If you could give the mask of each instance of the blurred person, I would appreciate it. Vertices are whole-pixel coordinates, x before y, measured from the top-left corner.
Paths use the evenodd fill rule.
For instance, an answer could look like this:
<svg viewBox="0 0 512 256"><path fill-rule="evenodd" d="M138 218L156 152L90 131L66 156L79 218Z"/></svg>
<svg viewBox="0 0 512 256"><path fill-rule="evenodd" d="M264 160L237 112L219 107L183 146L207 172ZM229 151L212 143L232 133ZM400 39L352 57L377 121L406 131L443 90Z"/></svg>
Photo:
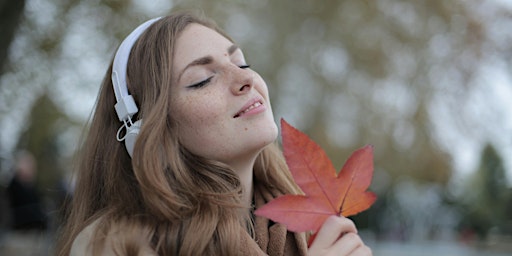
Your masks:
<svg viewBox="0 0 512 256"><path fill-rule="evenodd" d="M191 13L177 12L165 17L153 19L144 23L132 32L121 44L103 81L87 135L80 153L76 184L68 216L61 231L57 251L58 255L371 255L371 251L362 241L353 222L346 218L333 216L326 220L312 245L308 248L305 233L288 232L285 226L253 214L254 209L281 195L301 193L291 176L276 142L278 131L273 115L265 82L247 63L241 49L213 22L202 16Z"/></svg>
<svg viewBox="0 0 512 256"><path fill-rule="evenodd" d="M18 153L15 160L15 165L14 176L7 188L7 192L11 213L11 228L15 230L45 230L47 227L47 218L38 192L35 184L37 172L36 160L30 152L26 151L23 151Z"/></svg>
<svg viewBox="0 0 512 256"><path fill-rule="evenodd" d="M9 208L9 223L7 232L3 238L0 248L0 255L46 255L45 234L48 223L48 218L44 210L43 204L36 186L37 168L37 163L32 153L25 151L19 151L15 157L14 162L13 176L6 189L6 195Z"/></svg>

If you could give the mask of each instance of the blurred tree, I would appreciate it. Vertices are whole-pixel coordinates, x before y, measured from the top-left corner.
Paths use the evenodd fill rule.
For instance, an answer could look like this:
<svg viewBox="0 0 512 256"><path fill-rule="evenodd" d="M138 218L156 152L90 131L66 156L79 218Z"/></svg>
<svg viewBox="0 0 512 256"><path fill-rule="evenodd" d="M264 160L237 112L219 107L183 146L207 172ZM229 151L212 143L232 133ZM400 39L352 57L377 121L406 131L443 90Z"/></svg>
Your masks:
<svg viewBox="0 0 512 256"><path fill-rule="evenodd" d="M507 213L507 204L512 198L511 190L507 187L505 172L502 159L498 154L493 146L489 144L484 148L480 162L480 166L474 174L467 185L464 200L464 205L467 210L465 215L461 224L463 228L468 228L473 230L483 237L487 235L492 227L501 232L504 232L506 227L512 219Z"/></svg>
<svg viewBox="0 0 512 256"><path fill-rule="evenodd" d="M6 0L0 0L0 33L3 37L0 37L0 76L3 72L3 68L8 56L8 50L20 22L24 8L25 4L25 0L18 0L14 1Z"/></svg>
<svg viewBox="0 0 512 256"><path fill-rule="evenodd" d="M464 124L463 116L456 112L455 106L464 103L464 94L483 50L481 45L485 37L483 24L469 9L469 5L456 0L448 1L360 1L356 0L328 1L218 1L193 0L176 2L174 7L184 9L199 7L224 27L243 47L253 67L261 73L269 85L277 118L282 116L307 133L327 150L338 168L355 148L368 143L374 144L376 149L376 162L395 180L404 174L420 181L447 184L452 172L451 153L440 141L443 128L437 125L439 116L448 116L457 123ZM12 74L19 74L7 91L0 96L7 106L14 105L28 84L55 90L51 82L61 75L45 71L45 67L64 67L72 69L60 74L75 74L80 77L82 70L73 70L90 52L79 53L80 45L69 46L81 31L83 26L95 28L98 38L83 45L108 45L104 54L106 63L119 41L137 24L149 16L162 15L168 10L160 10L152 14L141 8L142 3L112 0L105 0L92 3L74 0L53 2L52 16L60 18L49 23L38 18L36 10L30 9L27 13L25 34L29 43L24 51L27 56L39 56L32 60L19 55L11 62ZM27 62L40 64L40 68L27 71ZM450 104L440 109L439 99ZM86 77L75 82L79 89ZM97 84L104 74L98 74ZM86 83L92 89L98 85ZM23 67L26 72L19 72Z"/></svg>
<svg viewBox="0 0 512 256"><path fill-rule="evenodd" d="M506 219L504 227L503 225L503 230L505 234L512 235L512 188L509 188L508 191L508 199L505 204L505 213Z"/></svg>

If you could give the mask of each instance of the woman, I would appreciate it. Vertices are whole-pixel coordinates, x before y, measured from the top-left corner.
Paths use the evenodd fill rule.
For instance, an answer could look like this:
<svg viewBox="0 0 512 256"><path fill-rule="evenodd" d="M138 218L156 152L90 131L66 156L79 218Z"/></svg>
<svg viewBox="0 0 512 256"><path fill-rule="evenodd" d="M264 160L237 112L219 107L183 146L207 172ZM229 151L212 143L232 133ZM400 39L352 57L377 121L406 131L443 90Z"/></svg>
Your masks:
<svg viewBox="0 0 512 256"><path fill-rule="evenodd" d="M339 217L330 217L323 226L311 247L307 248L305 234L288 233L284 226L253 215L253 210L280 195L288 193L300 193L288 171L284 160L275 142L278 132L272 113L266 84L260 76L248 66L240 48L211 21L189 13L178 13L146 22L134 31L123 41L103 82L87 138L84 143L78 168L77 186L67 222L62 231L58 253L62 255L307 255L371 255L370 250L362 242L352 221Z"/></svg>

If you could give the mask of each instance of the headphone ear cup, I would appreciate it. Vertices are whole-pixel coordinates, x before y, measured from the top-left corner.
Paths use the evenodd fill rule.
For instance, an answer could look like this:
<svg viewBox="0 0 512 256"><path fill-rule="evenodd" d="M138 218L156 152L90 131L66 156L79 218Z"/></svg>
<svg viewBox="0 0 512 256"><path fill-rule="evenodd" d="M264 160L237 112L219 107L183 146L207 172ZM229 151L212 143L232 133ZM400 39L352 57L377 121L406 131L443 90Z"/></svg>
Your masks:
<svg viewBox="0 0 512 256"><path fill-rule="evenodd" d="M135 144L137 138L142 124L142 120L137 120L133 125L128 128L127 127L127 132L125 136L125 146L131 158L132 156Z"/></svg>

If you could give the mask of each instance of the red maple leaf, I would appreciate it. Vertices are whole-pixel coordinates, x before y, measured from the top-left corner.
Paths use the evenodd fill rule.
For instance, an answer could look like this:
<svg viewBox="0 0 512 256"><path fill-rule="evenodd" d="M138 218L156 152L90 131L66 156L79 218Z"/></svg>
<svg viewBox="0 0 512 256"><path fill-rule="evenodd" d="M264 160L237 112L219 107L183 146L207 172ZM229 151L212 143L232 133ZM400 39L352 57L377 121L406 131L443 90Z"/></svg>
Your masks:
<svg viewBox="0 0 512 256"><path fill-rule="evenodd" d="M288 166L295 181L306 195L284 195L273 200L256 210L255 214L286 225L288 230L296 232L312 231L316 233L327 218L332 215L349 217L367 209L376 201L376 194L366 191L371 182L373 173L373 146L366 146L353 152L341 170L338 174L323 149L319 146L306 135L290 125L281 118L283 151Z"/></svg>

